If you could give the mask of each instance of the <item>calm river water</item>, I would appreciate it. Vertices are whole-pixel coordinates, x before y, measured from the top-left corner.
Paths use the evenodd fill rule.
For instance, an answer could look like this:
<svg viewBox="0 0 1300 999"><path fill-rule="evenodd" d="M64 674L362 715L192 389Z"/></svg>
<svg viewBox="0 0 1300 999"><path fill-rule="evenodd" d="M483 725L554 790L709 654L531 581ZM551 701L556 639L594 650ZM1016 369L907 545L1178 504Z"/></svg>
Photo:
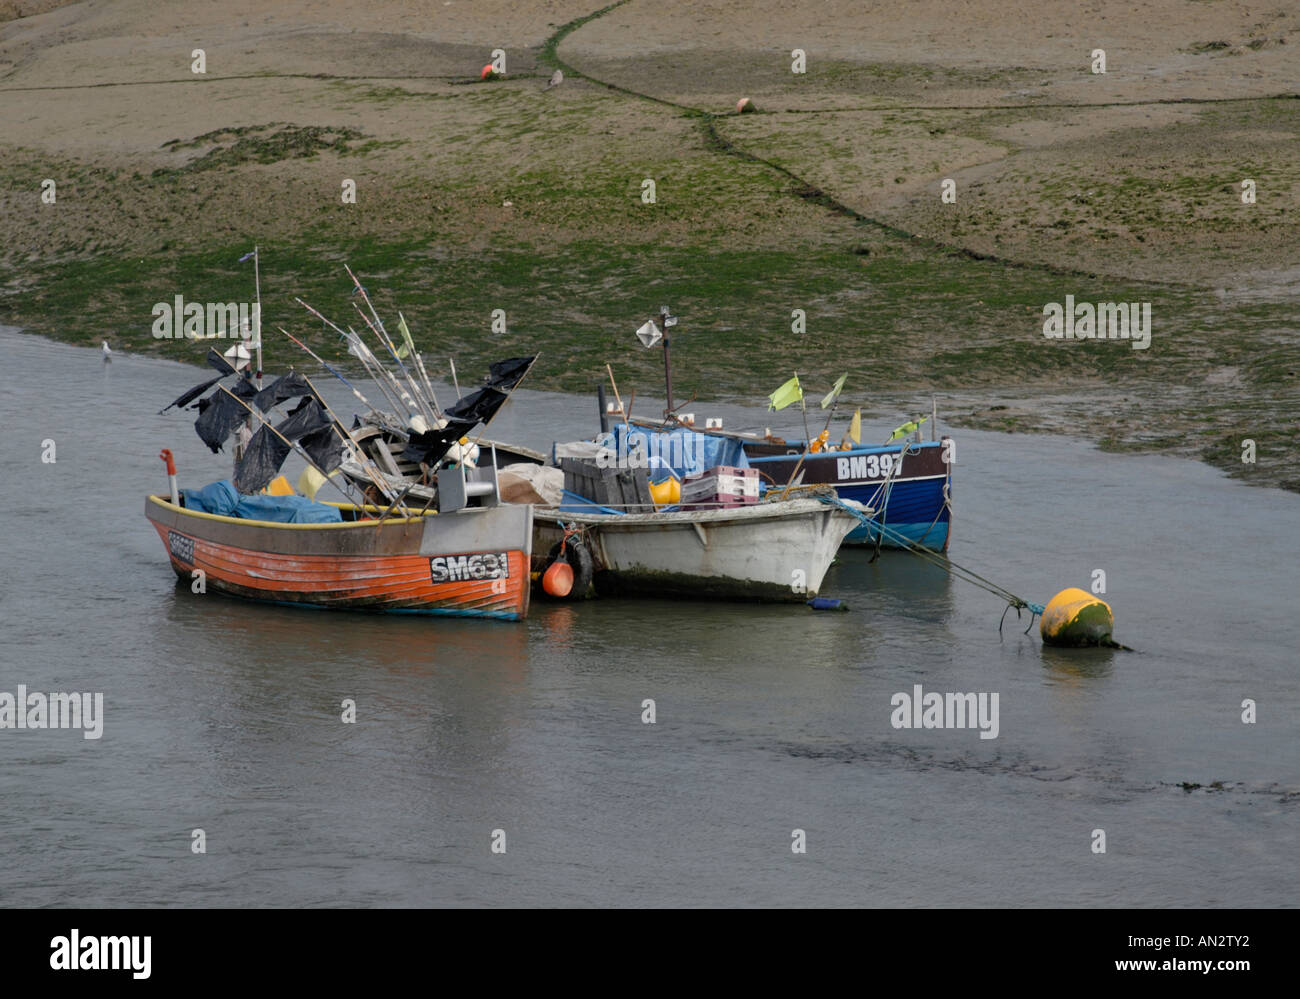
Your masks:
<svg viewBox="0 0 1300 999"><path fill-rule="evenodd" d="M1300 619L1297 615L1300 496L1241 485L1189 460L1102 454L1081 441L958 431L953 558L1037 603L1103 569L1120 639L1140 652L1052 651L1010 622L1000 637L998 600L903 553L842 552L824 590L849 601L850 613L814 613L807 608L650 601L535 607L525 624L316 613L253 605L179 589L143 507L144 493L166 489L159 448L176 452L183 486L229 475L192 432L192 414L155 412L203 375L190 365L61 345L0 330L4 520L0 520L0 690L103 692L102 738L65 730L0 730L0 904L10 906L760 905L1283 906L1300 899ZM493 426L493 436L538 446L595 432L595 400L522 391ZM925 691L998 693L999 732L891 727L891 696L920 684ZM775 422L760 409L696 405L734 427ZM357 724L340 721L344 698L357 701ZM642 723L643 700L655 700L656 723ZM1246 698L1256 701L1256 723L1241 721ZM807 853L792 852L794 830L804 830ZM206 854L191 851L195 829L204 830ZM494 829L504 831L506 853L491 851ZM55 441L55 463L42 462L43 441ZM329 399L352 412L345 389Z"/></svg>

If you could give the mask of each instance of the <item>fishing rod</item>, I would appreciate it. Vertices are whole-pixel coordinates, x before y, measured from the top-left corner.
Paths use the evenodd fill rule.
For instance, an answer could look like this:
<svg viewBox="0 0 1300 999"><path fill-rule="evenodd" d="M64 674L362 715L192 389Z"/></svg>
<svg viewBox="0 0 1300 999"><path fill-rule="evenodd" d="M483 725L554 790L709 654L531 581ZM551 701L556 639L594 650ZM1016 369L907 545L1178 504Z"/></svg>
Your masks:
<svg viewBox="0 0 1300 999"><path fill-rule="evenodd" d="M367 373L384 394L394 413L399 410L400 404L392 395L381 379L377 377L367 361L367 357L379 364L362 340L355 332L350 330L346 332L300 298L294 298L297 302L335 331L349 344L350 351L360 360Z"/></svg>
<svg viewBox="0 0 1300 999"><path fill-rule="evenodd" d="M415 410L422 416L427 416L430 421L434 420L431 408L415 384L414 380L397 355L395 349L380 331L365 315L354 301L352 304L362 319L375 335L381 345L385 347L393 357L405 376L412 393L408 393L399 380L391 373L394 385L408 410Z"/></svg>
<svg viewBox="0 0 1300 999"><path fill-rule="evenodd" d="M367 305L369 307L376 324L382 328L383 325L366 291L348 265L345 262L344 266L345 270L354 283L354 293L359 292Z"/></svg>
<svg viewBox="0 0 1300 999"><path fill-rule="evenodd" d="M411 354L415 357L416 365L434 408L434 411L440 419L442 415L441 408L438 403L424 364L422 356L415 348L408 326L402 314L399 310L399 325Z"/></svg>
<svg viewBox="0 0 1300 999"><path fill-rule="evenodd" d="M416 396L424 404L424 408L430 420L435 422L437 418L427 400L424 400L415 383L413 378L402 361L393 344L366 291L348 265L344 264L345 270L354 283L355 291L359 292L374 318L374 326L367 322L375 332L377 337L387 348L402 371ZM357 311L362 312L358 306Z"/></svg>
<svg viewBox="0 0 1300 999"><path fill-rule="evenodd" d="M358 333L349 327L351 349L361 358L372 378L379 384L390 404L394 414L398 414L405 408L408 423L417 416L423 419L422 411L401 386L396 377L384 365Z"/></svg>
<svg viewBox="0 0 1300 999"><path fill-rule="evenodd" d="M375 412L375 407L349 380L321 358L305 344L281 327L277 327L282 333L301 348L310 356L320 364L330 373L350 389L355 398L370 410Z"/></svg>
<svg viewBox="0 0 1300 999"><path fill-rule="evenodd" d="M412 375L403 362L391 337L387 334L386 329L376 315L373 324L354 301L353 306L382 345L388 350L394 361L400 369L416 398L424 404L429 416L433 418L432 410L423 396ZM371 306L372 316L374 313L373 305Z"/></svg>
<svg viewBox="0 0 1300 999"><path fill-rule="evenodd" d="M379 386L394 415L398 415L403 408L406 409L408 422L419 409L401 401L402 390L392 375L382 364L355 330L349 327L347 338L350 352L359 359L373 381Z"/></svg>

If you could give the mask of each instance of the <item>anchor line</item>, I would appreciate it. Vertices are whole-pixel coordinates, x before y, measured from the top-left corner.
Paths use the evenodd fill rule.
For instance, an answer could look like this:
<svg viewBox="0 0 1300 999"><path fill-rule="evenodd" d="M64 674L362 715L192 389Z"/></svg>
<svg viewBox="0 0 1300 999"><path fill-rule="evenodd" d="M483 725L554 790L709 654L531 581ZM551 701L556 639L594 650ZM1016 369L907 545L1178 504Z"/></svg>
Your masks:
<svg viewBox="0 0 1300 999"><path fill-rule="evenodd" d="M883 524L875 521L844 503L837 495L815 494L814 498L821 502L845 510L865 525L877 529L902 547L926 561L942 569L955 578L969 582L1006 601L1007 605L999 626L1000 632L1008 610L1015 608L1019 619L1021 609L1029 610L1031 616L1026 634L1033 624L1034 619L1042 615L1045 609L1044 605L1027 601L976 572L939 556L915 543L902 534Z"/></svg>

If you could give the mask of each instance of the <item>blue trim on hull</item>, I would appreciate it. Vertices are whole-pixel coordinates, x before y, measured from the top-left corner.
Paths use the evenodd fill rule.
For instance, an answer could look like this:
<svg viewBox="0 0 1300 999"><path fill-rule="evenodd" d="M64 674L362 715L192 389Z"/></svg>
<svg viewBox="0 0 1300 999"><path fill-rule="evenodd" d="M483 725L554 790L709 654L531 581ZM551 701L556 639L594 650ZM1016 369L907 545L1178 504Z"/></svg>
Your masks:
<svg viewBox="0 0 1300 999"><path fill-rule="evenodd" d="M900 534L913 544L937 551L943 551L946 546L949 528L947 524L942 522L930 523L897 524L886 521L886 525L892 533L893 537L886 537L881 544L882 548L902 548L895 538ZM860 526L844 539L843 544L875 546L879 531Z"/></svg>
<svg viewBox="0 0 1300 999"><path fill-rule="evenodd" d="M943 491L944 479L927 479L917 481L901 480L892 486L882 517L877 517L892 531L901 534L911 542L933 550L944 550L948 540L950 512L944 505ZM881 489L878 483L856 485L848 484L836 485L837 491L842 498L867 503ZM863 526L856 529L847 536L845 544L875 544L879 532ZM895 541L886 536L881 547L893 548L902 547Z"/></svg>

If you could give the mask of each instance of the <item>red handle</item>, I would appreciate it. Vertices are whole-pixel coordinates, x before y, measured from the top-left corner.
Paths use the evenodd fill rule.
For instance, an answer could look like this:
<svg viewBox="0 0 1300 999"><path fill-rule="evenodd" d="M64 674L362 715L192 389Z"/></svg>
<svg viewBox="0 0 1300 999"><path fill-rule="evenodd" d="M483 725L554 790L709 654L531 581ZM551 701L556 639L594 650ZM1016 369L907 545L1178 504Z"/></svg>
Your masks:
<svg viewBox="0 0 1300 999"><path fill-rule="evenodd" d="M172 452L168 449L163 449L159 455L160 459L165 461L167 474L173 476L177 473Z"/></svg>

